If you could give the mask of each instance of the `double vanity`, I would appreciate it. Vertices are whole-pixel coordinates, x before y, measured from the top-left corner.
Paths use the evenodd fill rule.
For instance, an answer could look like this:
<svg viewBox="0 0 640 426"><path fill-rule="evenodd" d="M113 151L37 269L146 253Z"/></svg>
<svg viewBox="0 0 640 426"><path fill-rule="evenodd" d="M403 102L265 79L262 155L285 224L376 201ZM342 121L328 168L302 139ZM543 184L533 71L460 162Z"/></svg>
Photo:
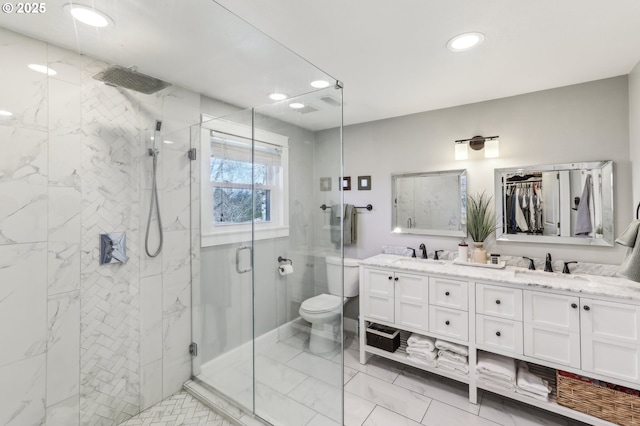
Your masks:
<svg viewBox="0 0 640 426"><path fill-rule="evenodd" d="M364 364L372 354L387 358L469 384L469 400L476 404L478 389L483 389L594 425L611 425L611 423L556 404L554 393L548 403L506 390L497 390L476 380L475 369L478 350L491 352L527 362L548 373L550 381L555 384L555 369L562 370L636 389L640 388L640 284L625 279L614 277L534 271L510 266L500 269L476 267L456 264L450 261L412 258L389 254L380 254L360 262L360 362ZM406 340L412 332L463 345L469 347L469 375L460 375L440 369L415 364L405 356ZM401 347L392 353L366 344L366 330L372 323L400 329Z"/></svg>

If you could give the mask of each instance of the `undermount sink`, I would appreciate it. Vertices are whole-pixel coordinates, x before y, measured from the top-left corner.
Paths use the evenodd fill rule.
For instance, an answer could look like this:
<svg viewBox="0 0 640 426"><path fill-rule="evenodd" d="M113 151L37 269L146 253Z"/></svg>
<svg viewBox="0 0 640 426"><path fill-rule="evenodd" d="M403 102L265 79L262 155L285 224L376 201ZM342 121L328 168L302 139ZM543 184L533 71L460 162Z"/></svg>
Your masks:
<svg viewBox="0 0 640 426"><path fill-rule="evenodd" d="M538 277L543 280L555 282L584 282L586 283L591 282L589 278L583 275L573 274L566 274L555 272L548 272L536 270L520 269L514 270L514 277L519 278L527 279L533 277Z"/></svg>
<svg viewBox="0 0 640 426"><path fill-rule="evenodd" d="M400 266L407 266L414 267L422 265L444 265L445 262L441 260L428 259L416 258L402 258L394 261L393 263Z"/></svg>

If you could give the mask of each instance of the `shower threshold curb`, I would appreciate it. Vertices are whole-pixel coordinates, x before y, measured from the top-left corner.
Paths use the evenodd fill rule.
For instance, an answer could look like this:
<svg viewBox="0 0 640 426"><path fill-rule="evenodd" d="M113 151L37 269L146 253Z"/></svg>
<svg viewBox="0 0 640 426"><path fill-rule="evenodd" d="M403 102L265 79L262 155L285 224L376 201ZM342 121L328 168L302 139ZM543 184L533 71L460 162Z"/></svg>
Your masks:
<svg viewBox="0 0 640 426"><path fill-rule="evenodd" d="M183 383L183 389L211 409L225 418L231 423L236 426L270 426L270 423L266 423L220 396L214 391L207 386L193 379Z"/></svg>

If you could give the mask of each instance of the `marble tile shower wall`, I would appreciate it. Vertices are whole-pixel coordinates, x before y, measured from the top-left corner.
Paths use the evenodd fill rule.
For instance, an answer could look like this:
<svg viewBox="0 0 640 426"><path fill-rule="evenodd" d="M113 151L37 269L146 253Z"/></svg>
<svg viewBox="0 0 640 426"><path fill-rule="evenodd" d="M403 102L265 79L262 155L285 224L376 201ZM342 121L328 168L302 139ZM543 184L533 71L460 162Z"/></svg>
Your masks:
<svg viewBox="0 0 640 426"><path fill-rule="evenodd" d="M191 360L187 350L190 339L190 166L186 154L189 144L189 126L199 120L200 95L173 86L151 96L103 85L91 77L107 64L0 28L0 108L14 112L12 117L0 119L0 396L0 425L115 425L177 391L190 374ZM144 255L144 238L151 188L151 160L146 154L157 118L163 119L164 138L175 143L161 145L158 177L165 235L163 252L153 260ZM98 265L98 233L124 230L127 234L129 261L123 265ZM29 63L47 64L58 73L50 77L26 69ZM152 234L153 248L158 235Z"/></svg>

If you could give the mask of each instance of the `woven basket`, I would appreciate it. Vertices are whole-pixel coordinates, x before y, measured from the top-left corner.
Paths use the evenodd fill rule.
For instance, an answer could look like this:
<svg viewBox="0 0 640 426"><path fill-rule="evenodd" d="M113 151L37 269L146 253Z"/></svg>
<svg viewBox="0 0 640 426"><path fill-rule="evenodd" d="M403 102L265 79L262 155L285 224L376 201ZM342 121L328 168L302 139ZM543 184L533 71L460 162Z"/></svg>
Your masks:
<svg viewBox="0 0 640 426"><path fill-rule="evenodd" d="M557 382L557 403L561 405L616 424L626 426L640 426L640 397L579 380L561 375L556 372Z"/></svg>

